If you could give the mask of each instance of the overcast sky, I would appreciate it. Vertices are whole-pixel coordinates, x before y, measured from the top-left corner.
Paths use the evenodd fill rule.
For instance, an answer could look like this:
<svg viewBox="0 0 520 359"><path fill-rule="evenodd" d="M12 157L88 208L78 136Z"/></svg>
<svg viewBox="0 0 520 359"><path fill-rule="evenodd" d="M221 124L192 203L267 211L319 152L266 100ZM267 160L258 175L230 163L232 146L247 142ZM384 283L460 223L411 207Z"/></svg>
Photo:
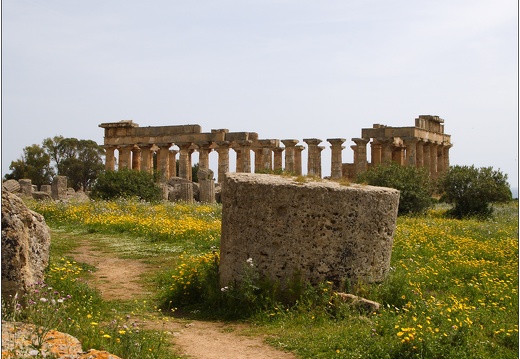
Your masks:
<svg viewBox="0 0 520 359"><path fill-rule="evenodd" d="M21 157L24 147L57 135L104 142L100 123L132 120L142 126L201 124L203 132L223 128L233 131L257 132L260 138L320 138L328 148L322 152L324 175L330 175L330 150L326 138L346 138L343 162L352 162L351 138L360 137L362 129L377 123L393 126L413 126L415 117L422 114L438 115L445 120L445 133L452 135L451 165L492 166L507 173L512 187L518 187L518 5L516 0L397 0L393 1L347 0L314 1L296 0L147 1L2 0L2 175L9 172L9 163Z"/></svg>

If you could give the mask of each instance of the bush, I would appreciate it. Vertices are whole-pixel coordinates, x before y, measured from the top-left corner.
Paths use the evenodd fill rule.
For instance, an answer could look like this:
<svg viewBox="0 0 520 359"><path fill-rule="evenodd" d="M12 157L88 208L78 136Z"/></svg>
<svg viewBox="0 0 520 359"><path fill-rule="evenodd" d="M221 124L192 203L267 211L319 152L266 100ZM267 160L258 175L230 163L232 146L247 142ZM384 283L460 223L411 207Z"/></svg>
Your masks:
<svg viewBox="0 0 520 359"><path fill-rule="evenodd" d="M471 216L486 218L492 214L491 202L506 202L512 200L512 194L507 179L507 175L498 170L494 170L490 167L477 168L473 166L452 166L439 181L440 190L444 193L443 199L449 203L453 203L454 207L447 213L456 218L473 217Z"/></svg>
<svg viewBox="0 0 520 359"><path fill-rule="evenodd" d="M402 166L393 162L393 163L380 165L358 175L356 182L361 183L366 183L370 185L394 188L400 191L398 214L419 214L423 213L434 204L432 198L433 190L433 186L428 173L425 169L406 166Z"/></svg>
<svg viewBox="0 0 520 359"><path fill-rule="evenodd" d="M132 197L136 197L142 200L149 201L158 201L162 198L161 189L156 185L153 174L142 171L136 171L128 169L121 169L117 171L107 171L100 173L92 189L91 198L98 199L108 200L121 197L125 198Z"/></svg>

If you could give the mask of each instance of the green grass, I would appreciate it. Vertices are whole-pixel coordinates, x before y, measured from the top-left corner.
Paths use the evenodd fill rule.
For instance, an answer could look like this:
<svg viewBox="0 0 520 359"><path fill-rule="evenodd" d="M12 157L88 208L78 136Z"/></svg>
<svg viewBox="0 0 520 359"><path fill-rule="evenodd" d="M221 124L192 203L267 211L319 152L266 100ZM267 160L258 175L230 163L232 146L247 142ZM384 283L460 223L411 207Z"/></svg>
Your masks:
<svg viewBox="0 0 520 359"><path fill-rule="evenodd" d="M181 304L189 302L209 318L232 307L237 317L246 317L256 334L267 335L271 344L294 352L301 358L518 358L518 202L497 206L493 217L487 221L446 219L444 215L447 208L439 206L422 217L399 217L395 234L390 276L383 282L375 284L353 283L349 292L380 302L383 306L381 312L365 314L345 304L339 303L326 285L313 290L300 287L302 295L296 302L284 305L276 301L269 290L256 281L253 272L248 286L233 288L222 293L217 286L213 252L218 249L219 232L215 230L220 214L219 206L212 207L167 205L165 209L154 206L153 211L147 210L146 203L124 202L105 202L89 206L69 204L69 208L45 208L40 204L33 204L44 213L53 229L52 266L64 254L73 249L74 236L89 236L97 248L123 256L163 264L156 276L147 279L155 284L157 297L143 313L172 300ZM156 226L146 224L157 219L158 213L173 217L178 221L162 221ZM98 303L99 315L107 315L115 307ZM101 211L105 212L106 226L92 220ZM136 218L141 218L139 230L135 230ZM118 312L114 319L125 318L123 313ZM128 303L123 310L130 310L132 304Z"/></svg>

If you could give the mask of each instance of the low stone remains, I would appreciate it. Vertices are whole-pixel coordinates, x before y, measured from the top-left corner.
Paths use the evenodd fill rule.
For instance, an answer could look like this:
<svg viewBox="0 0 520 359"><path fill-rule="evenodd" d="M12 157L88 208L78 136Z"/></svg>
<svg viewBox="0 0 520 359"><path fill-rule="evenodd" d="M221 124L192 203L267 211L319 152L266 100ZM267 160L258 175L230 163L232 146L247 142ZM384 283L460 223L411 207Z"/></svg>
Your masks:
<svg viewBox="0 0 520 359"><path fill-rule="evenodd" d="M2 297L6 298L17 293L22 294L28 286L43 281L43 274L49 259L50 231L42 215L28 209L19 197L6 191L2 191L2 215L1 246L2 253L1 270L1 289Z"/></svg>
<svg viewBox="0 0 520 359"><path fill-rule="evenodd" d="M21 179L19 180L20 188L20 192L24 195L28 196L32 196L33 191L33 187L31 179Z"/></svg>
<svg viewBox="0 0 520 359"><path fill-rule="evenodd" d="M56 200L58 200L66 198L68 193L67 186L67 177L65 176L55 176L52 182L51 187L51 197Z"/></svg>
<svg viewBox="0 0 520 359"><path fill-rule="evenodd" d="M360 281L373 282L382 281L388 274L398 209L399 191L387 188L357 185L342 185L336 182L326 181L305 182L296 177L287 177L261 174L239 173L228 173L222 188L222 225L220 259L220 285L224 287L242 280L246 267L251 266L263 276L284 285L297 276L302 280L314 284L330 280L336 290L343 290L346 281L353 283Z"/></svg>
<svg viewBox="0 0 520 359"><path fill-rule="evenodd" d="M9 179L11 180L7 180L2 183L2 191L6 191L11 193L15 193L19 192L21 187L18 181L13 179Z"/></svg>

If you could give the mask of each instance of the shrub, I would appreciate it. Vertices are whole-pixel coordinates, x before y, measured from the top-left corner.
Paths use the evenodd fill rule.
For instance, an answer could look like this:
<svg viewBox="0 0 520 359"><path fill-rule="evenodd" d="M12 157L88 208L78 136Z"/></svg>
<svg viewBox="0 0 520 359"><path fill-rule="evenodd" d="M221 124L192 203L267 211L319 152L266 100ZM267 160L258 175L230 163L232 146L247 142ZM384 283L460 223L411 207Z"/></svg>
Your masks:
<svg viewBox="0 0 520 359"><path fill-rule="evenodd" d="M474 216L485 218L490 216L492 212L491 202L506 202L512 200L512 194L507 179L507 175L498 170L494 170L490 167L477 168L473 166L452 166L439 181L440 190L444 193L443 199L449 203L453 203L454 207L447 213L456 218L461 218Z"/></svg>
<svg viewBox="0 0 520 359"><path fill-rule="evenodd" d="M366 183L370 185L394 188L400 191L400 195L398 211L399 215L406 214L420 214L424 212L433 205L433 201L432 197L433 191L433 186L428 173L425 169L406 166L401 166L395 162L390 164L382 164L358 175L356 182L361 183Z"/></svg>
<svg viewBox="0 0 520 359"><path fill-rule="evenodd" d="M107 171L100 173L92 189L91 197L95 199L100 199L107 200L121 197L125 198L132 197L136 197L142 200L149 201L159 201L161 198L161 189L156 185L153 174L142 171L136 171L128 169L121 169L117 171Z"/></svg>

